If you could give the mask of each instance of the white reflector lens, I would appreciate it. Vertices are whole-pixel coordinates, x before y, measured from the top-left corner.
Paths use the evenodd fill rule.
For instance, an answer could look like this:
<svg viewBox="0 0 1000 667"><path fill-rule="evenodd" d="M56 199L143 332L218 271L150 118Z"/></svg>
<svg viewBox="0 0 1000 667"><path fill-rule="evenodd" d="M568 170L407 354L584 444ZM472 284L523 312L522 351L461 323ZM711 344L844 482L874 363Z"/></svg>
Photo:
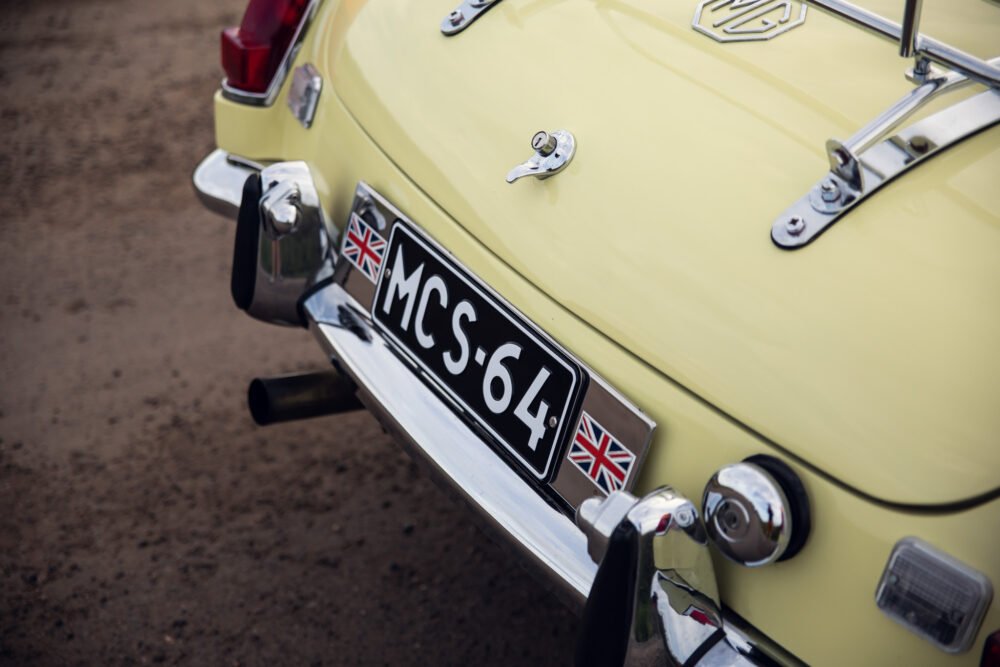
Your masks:
<svg viewBox="0 0 1000 667"><path fill-rule="evenodd" d="M905 538L894 547L876 592L876 603L888 616L945 651L954 653L966 650L973 640L992 597L992 586L985 576L917 538Z"/></svg>

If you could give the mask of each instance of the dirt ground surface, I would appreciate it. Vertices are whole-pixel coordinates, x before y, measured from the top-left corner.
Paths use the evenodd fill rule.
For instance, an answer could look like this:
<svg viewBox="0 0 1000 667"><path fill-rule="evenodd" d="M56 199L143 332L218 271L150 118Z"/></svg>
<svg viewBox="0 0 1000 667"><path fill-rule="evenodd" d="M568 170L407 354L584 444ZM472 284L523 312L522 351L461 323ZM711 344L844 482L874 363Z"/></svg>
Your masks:
<svg viewBox="0 0 1000 667"><path fill-rule="evenodd" d="M0 297L0 665L196 664L201 665L438 664L471 665L567 664L571 658L577 619L476 528L472 516L446 498L364 412L259 430L245 412L244 389L252 377L319 368L323 357L307 333L255 323L232 307L227 288L233 224L202 209L188 183L192 167L212 148L211 96L219 81L218 29L238 21L244 0L39 0L31 3L0 0L0 157L3 269Z"/></svg>

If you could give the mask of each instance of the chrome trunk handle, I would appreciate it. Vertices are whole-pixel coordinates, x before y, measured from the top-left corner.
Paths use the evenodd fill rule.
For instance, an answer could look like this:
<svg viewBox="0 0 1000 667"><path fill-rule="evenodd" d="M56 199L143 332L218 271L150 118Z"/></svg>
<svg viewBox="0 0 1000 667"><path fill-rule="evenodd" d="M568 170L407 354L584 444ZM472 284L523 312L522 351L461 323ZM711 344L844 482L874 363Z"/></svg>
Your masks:
<svg viewBox="0 0 1000 667"><path fill-rule="evenodd" d="M531 145L535 152L528 160L512 169L505 178L508 183L513 183L523 177L530 176L543 180L562 171L574 157L576 148L576 140L571 132L564 130L557 130L550 133L542 131L536 132L532 138Z"/></svg>

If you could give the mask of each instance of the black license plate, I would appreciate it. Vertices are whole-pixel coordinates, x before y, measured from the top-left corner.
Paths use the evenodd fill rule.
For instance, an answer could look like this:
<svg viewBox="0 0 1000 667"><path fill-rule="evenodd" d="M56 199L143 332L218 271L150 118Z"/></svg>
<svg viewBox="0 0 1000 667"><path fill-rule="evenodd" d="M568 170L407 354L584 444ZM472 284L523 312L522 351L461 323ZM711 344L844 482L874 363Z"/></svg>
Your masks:
<svg viewBox="0 0 1000 667"><path fill-rule="evenodd" d="M579 365L481 283L420 234L398 219L393 225L372 308L373 320L478 424L537 480L548 480L556 464L559 445L566 441L584 379Z"/></svg>

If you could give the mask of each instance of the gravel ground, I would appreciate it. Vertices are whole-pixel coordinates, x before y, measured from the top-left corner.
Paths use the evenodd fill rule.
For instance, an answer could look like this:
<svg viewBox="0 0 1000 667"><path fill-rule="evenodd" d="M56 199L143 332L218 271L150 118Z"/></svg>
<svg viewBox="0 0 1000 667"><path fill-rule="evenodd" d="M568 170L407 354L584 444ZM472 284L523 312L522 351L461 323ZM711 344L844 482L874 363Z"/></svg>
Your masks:
<svg viewBox="0 0 1000 667"><path fill-rule="evenodd" d="M253 376L314 369L323 359L308 334L253 323L228 301L228 269L234 225L201 209L189 185L190 169L213 147L210 98L218 81L217 30L238 20L243 0L146 2L138 0L0 0L0 124L5 145L0 157L4 273L0 294L0 664L188 664L227 665L412 664L566 664L571 656L577 619L475 528L471 515L451 503L363 412L258 430L244 411L244 389Z"/></svg>

